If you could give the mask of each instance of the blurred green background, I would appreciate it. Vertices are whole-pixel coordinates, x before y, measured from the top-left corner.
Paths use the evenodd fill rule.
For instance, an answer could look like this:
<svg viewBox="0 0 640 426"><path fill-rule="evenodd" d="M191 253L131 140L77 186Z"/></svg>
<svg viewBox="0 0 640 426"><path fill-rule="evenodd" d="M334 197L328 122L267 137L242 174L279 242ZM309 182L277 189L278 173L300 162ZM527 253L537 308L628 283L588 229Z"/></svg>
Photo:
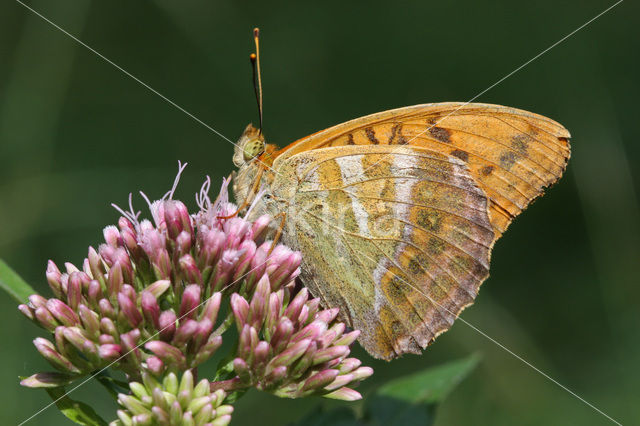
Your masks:
<svg viewBox="0 0 640 426"><path fill-rule="evenodd" d="M283 145L305 135L345 120L386 109L427 102L468 100L612 4L608 1L478 2L467 0L445 2L325 1L320 3L221 1L34 1L29 5L234 141L249 121L257 122L248 56L252 48L251 28L262 27L265 132L270 141ZM573 155L564 179L514 223L493 252L492 273L472 308L463 313L466 320L625 425L640 421L640 278L640 240L638 115L640 48L638 3L626 1L476 100L531 110L562 122L573 134ZM231 171L233 146L18 4L8 0L0 4L0 255L35 287L48 295L44 274L47 259L81 263L88 245L100 242L102 227L118 220L110 202L125 204L128 193L142 190L156 198L170 187L179 159L189 163L177 194L191 203L206 173L217 183ZM407 356L389 364L366 359L377 373L359 389L364 392L387 379L476 352L484 358L479 367L438 410L438 425L481 424L608 424L602 416L463 323L459 322L421 356ZM21 422L49 402L44 392L20 388L17 377L49 369L30 343L39 331L19 314L12 299L0 296L0 381L0 424ZM256 392L247 394L238 404L233 424L280 424L297 419L322 400L283 401ZM75 396L94 403L103 414L113 409L102 388L88 383ZM66 420L52 407L33 419L32 424L62 424Z"/></svg>

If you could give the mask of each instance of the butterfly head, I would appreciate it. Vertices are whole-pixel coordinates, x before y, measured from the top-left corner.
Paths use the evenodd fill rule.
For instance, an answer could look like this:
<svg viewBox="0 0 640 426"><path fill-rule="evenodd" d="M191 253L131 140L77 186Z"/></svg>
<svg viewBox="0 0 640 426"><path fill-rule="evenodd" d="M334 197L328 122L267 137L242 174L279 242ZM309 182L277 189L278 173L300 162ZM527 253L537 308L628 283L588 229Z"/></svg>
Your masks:
<svg viewBox="0 0 640 426"><path fill-rule="evenodd" d="M237 143L234 152L233 161L236 166L240 167L250 162L262 154L265 150L266 144L263 136L260 131L251 124L249 124L244 131Z"/></svg>

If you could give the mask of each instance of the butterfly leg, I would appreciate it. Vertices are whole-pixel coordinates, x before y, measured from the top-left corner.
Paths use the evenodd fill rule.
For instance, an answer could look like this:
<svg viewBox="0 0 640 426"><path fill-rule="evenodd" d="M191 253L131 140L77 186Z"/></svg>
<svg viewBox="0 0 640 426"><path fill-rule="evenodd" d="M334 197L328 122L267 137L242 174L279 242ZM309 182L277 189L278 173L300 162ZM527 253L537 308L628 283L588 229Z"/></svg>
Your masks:
<svg viewBox="0 0 640 426"><path fill-rule="evenodd" d="M288 214L284 211L275 215L273 219L276 220L274 219L280 218L280 224L277 230L270 248L268 255L270 255L272 251L273 251L282 235L284 228L287 215Z"/></svg>
<svg viewBox="0 0 640 426"><path fill-rule="evenodd" d="M260 182L265 169L262 165L258 171L252 187L248 195L242 205L238 207L236 211L230 215L226 216L218 216L218 219L228 219L232 218L236 216L243 210L248 207L253 200L258 191L260 186Z"/></svg>

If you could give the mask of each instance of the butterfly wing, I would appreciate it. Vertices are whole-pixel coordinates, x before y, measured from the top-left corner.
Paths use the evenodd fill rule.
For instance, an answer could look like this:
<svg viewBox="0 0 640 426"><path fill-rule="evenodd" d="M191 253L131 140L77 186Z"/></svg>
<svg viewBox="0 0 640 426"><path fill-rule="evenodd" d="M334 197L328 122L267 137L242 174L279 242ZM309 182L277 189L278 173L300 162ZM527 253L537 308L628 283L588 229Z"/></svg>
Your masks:
<svg viewBox="0 0 640 426"><path fill-rule="evenodd" d="M545 188L556 182L562 175L570 154L569 140L570 134L562 125L548 118L529 112L497 105L453 103L440 103L413 106L383 112L352 120L311 135L291 144L279 152L274 166L299 153L316 149L339 146L381 145L405 145L423 148L449 156L454 156L465 162L473 179L489 198L489 218L497 236L501 235L516 216L533 200L542 194Z"/></svg>
<svg viewBox="0 0 640 426"><path fill-rule="evenodd" d="M360 341L367 351L378 358L389 359L407 352L418 353L439 334L448 329L464 307L472 303L482 282L488 275L490 250L495 237L488 214L488 200L483 190L478 187L465 162L456 157L415 146L396 146L379 144L364 146L340 146L303 151L280 161L273 187L275 196L288 201L288 220L283 235L285 243L303 252L302 279L313 294L322 299L325 306L338 307L345 322L362 332Z"/></svg>

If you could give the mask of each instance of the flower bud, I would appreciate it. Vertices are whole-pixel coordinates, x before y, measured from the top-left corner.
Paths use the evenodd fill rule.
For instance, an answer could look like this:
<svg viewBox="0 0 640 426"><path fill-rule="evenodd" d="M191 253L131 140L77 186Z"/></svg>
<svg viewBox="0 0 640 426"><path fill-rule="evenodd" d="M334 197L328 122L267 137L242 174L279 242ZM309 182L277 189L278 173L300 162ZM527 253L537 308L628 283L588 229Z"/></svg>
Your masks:
<svg viewBox="0 0 640 426"><path fill-rule="evenodd" d="M20 383L22 386L34 388L48 388L53 387L64 386L68 384L73 380L73 376L66 373L50 372L44 373L38 373L31 376L27 378L22 380Z"/></svg>
<svg viewBox="0 0 640 426"><path fill-rule="evenodd" d="M191 234L186 231L182 231L176 238L176 247L177 251L180 255L184 255L188 253L191 249L192 245L192 238Z"/></svg>
<svg viewBox="0 0 640 426"><path fill-rule="evenodd" d="M234 371L238 376L243 383L247 384L251 384L251 376L249 368L246 361L241 358L235 358L233 362Z"/></svg>
<svg viewBox="0 0 640 426"><path fill-rule="evenodd" d="M98 315L83 304L78 305L78 313L80 317L84 330L93 338L97 338L100 334L100 320Z"/></svg>
<svg viewBox="0 0 640 426"><path fill-rule="evenodd" d="M182 295L182 299L179 313L179 317L195 318L197 315L197 309L200 304L200 292L201 294L200 286L196 284L191 284L186 287Z"/></svg>
<svg viewBox="0 0 640 426"><path fill-rule="evenodd" d="M287 366L291 364L302 356L310 345L312 341L310 339L306 339L292 345L280 354L271 360L270 367Z"/></svg>
<svg viewBox="0 0 640 426"><path fill-rule="evenodd" d="M225 241L225 233L218 230L210 230L205 233L202 238L202 251L201 258L204 264L202 268L206 265L212 265L217 261L223 250Z"/></svg>
<svg viewBox="0 0 640 426"><path fill-rule="evenodd" d="M349 388L343 387L325 395L324 396L328 398L346 401L354 401L362 399L361 394L354 390Z"/></svg>
<svg viewBox="0 0 640 426"><path fill-rule="evenodd" d="M18 306L18 310L29 319L38 323L38 322L35 317L35 310L32 308L24 304L21 304Z"/></svg>
<svg viewBox="0 0 640 426"><path fill-rule="evenodd" d="M215 324L219 310L222 296L221 292L217 292L212 295L207 301L204 306L204 307L200 316L201 319L207 319L213 324Z"/></svg>
<svg viewBox="0 0 640 426"><path fill-rule="evenodd" d="M111 344L115 343L115 339L112 335L106 334L100 334L100 335L98 338L98 343L101 344ZM101 327L102 329L102 324Z"/></svg>
<svg viewBox="0 0 640 426"><path fill-rule="evenodd" d="M200 271L197 266L195 261L190 254L186 254L179 259L179 263L180 269L184 276L187 282L199 283L200 285L202 282L202 276Z"/></svg>
<svg viewBox="0 0 640 426"><path fill-rule="evenodd" d="M105 241L111 247L115 248L121 245L122 243L121 237L118 228L112 225L104 227L103 233Z"/></svg>
<svg viewBox="0 0 640 426"><path fill-rule="evenodd" d="M69 277L67 292L67 302L69 307L74 310L78 307L82 300L82 296L83 284L84 280L82 275L86 274L79 272L73 272Z"/></svg>
<svg viewBox="0 0 640 426"><path fill-rule="evenodd" d="M67 305L63 302L57 299L49 299L46 303L46 307L49 311L60 323L66 326L70 326L79 325L79 318L75 312Z"/></svg>
<svg viewBox="0 0 640 426"><path fill-rule="evenodd" d="M191 339L198 329L198 322L192 319L187 319L182 321L180 325L177 329L175 334L173 338L172 344L177 347L180 347L186 344Z"/></svg>
<svg viewBox="0 0 640 426"><path fill-rule="evenodd" d="M65 267L67 275L69 275L74 272L78 272L79 270L75 265L69 262L65 262Z"/></svg>
<svg viewBox="0 0 640 426"><path fill-rule="evenodd" d="M142 321L142 316L135 304L124 292L120 292L117 296L118 303L122 312L132 328L136 328Z"/></svg>
<svg viewBox="0 0 640 426"><path fill-rule="evenodd" d="M337 346L339 345L350 346L359 336L360 332L359 330L355 330L351 332L343 335L335 341L332 343Z"/></svg>
<svg viewBox="0 0 640 426"><path fill-rule="evenodd" d="M47 281L56 298L57 297L60 298L63 294L61 286L61 273L53 261L49 259L47 267L46 274Z"/></svg>
<svg viewBox="0 0 640 426"><path fill-rule="evenodd" d="M316 315L316 319L325 323L328 324L330 323L337 317L339 310L338 308L331 308L333 309L329 309L321 311Z"/></svg>
<svg viewBox="0 0 640 426"><path fill-rule="evenodd" d="M122 394L118 394L118 402L125 407L132 413L135 415L140 414L149 413L149 410L136 398L132 396Z"/></svg>
<svg viewBox="0 0 640 426"><path fill-rule="evenodd" d="M170 424L175 425L182 425L183 423L183 413L179 402L175 401L172 405L171 403L170 412Z"/></svg>
<svg viewBox="0 0 640 426"><path fill-rule="evenodd" d="M76 367L66 358L56 351L52 343L45 339L41 338L36 338L33 342L38 351L54 368L71 373L79 374L81 371Z"/></svg>
<svg viewBox="0 0 640 426"><path fill-rule="evenodd" d="M111 319L109 318L104 317L100 319L100 330L104 333L113 337L114 338L118 337L118 333L115 325Z"/></svg>
<svg viewBox="0 0 640 426"><path fill-rule="evenodd" d="M326 323L319 321L314 321L299 331L292 337L292 341L298 341L304 339L312 339L314 340L321 336L327 329Z"/></svg>
<svg viewBox="0 0 640 426"><path fill-rule="evenodd" d="M122 265L118 262L115 262L111 267L108 274L107 281L107 290L110 297L112 297L116 295L120 292L121 288L124 283L124 278L122 269Z"/></svg>
<svg viewBox="0 0 640 426"><path fill-rule="evenodd" d="M144 317L148 324L152 325L153 327L157 329L159 328L159 324L160 308L158 304L155 296L148 290L144 290L141 294L140 301L141 307Z"/></svg>
<svg viewBox="0 0 640 426"><path fill-rule="evenodd" d="M338 370L333 370L324 370L320 372L315 374L309 378L305 381L302 387L302 391L306 391L319 389L324 387L330 384L339 374Z"/></svg>
<svg viewBox="0 0 640 426"><path fill-rule="evenodd" d="M120 334L120 340L123 346L124 351L127 355L127 360L132 362L138 367L141 361L141 355L140 351L137 346L138 342L140 339L140 332L137 328L126 333Z"/></svg>
<svg viewBox="0 0 640 426"><path fill-rule="evenodd" d="M53 332L59 325L58 321L54 317L49 310L44 305L35 309L34 314L40 326L51 332Z"/></svg>
<svg viewBox="0 0 640 426"><path fill-rule="evenodd" d="M373 373L373 368L369 367L364 366L366 367L361 367L356 370L352 373L354 380L359 381L371 376Z"/></svg>
<svg viewBox="0 0 640 426"><path fill-rule="evenodd" d="M271 221L270 215L263 215L256 219L253 223L251 231L251 238L258 243L261 243L265 235L269 225Z"/></svg>
<svg viewBox="0 0 640 426"><path fill-rule="evenodd" d="M265 387L272 388L278 386L283 382L286 377L287 373L287 366L281 366L273 369L270 373L266 375L265 380Z"/></svg>
<svg viewBox="0 0 640 426"><path fill-rule="evenodd" d="M152 374L159 376L164 370L164 364L161 359L155 356L150 356L146 361L147 367Z"/></svg>
<svg viewBox="0 0 640 426"><path fill-rule="evenodd" d="M256 329L248 325L245 325L242 330L239 337L237 353L240 357L245 359L251 362L253 357L253 352L258 342L258 335Z"/></svg>
<svg viewBox="0 0 640 426"><path fill-rule="evenodd" d="M105 359L111 361L115 360L119 358L121 354L121 346L116 344L103 344L98 347L98 351L100 358Z"/></svg>
<svg viewBox="0 0 640 426"><path fill-rule="evenodd" d="M238 331L242 331L247 321L248 316L250 307L246 300L241 296L236 293L232 293L230 301L231 307L234 314Z"/></svg>
<svg viewBox="0 0 640 426"><path fill-rule="evenodd" d="M208 339L213 329L214 324L207 318L205 318L202 320L197 322L197 328L194 333L193 340L193 350L197 351Z"/></svg>
<svg viewBox="0 0 640 426"><path fill-rule="evenodd" d="M266 274L257 284L249 309L247 321L252 327L259 329L262 327L265 317L270 294L270 285Z"/></svg>
<svg viewBox="0 0 640 426"><path fill-rule="evenodd" d="M160 296L171 286L171 282L168 280L158 280L146 287L145 290L153 294L153 295L156 299L161 297Z"/></svg>
<svg viewBox="0 0 640 426"><path fill-rule="evenodd" d="M235 268L235 272L231 275L231 279L234 281L240 280L244 278L245 274L249 268L254 255L256 251L256 243L250 240L244 240L239 247L239 251L243 254L239 257L237 265ZM252 288L248 286L247 290L252 290Z"/></svg>
<svg viewBox="0 0 640 426"><path fill-rule="evenodd" d="M284 314L295 323L299 316L302 309L308 298L308 292L306 288L302 288L296 295L292 301L291 301L286 309Z"/></svg>
<svg viewBox="0 0 640 426"><path fill-rule="evenodd" d="M176 314L168 310L161 313L159 319L159 334L161 339L165 341L170 341L175 333L176 327Z"/></svg>
<svg viewBox="0 0 640 426"><path fill-rule="evenodd" d="M293 323L286 317L282 317L271 339L271 343L274 349L274 353L279 353L283 351L287 346L293 333L294 329Z"/></svg>
<svg viewBox="0 0 640 426"><path fill-rule="evenodd" d="M348 374L337 376L337 377L332 383L328 384L324 387L327 390L331 391L343 387L353 381L355 377L352 373L348 373ZM338 370L333 370L336 371Z"/></svg>
<svg viewBox="0 0 640 426"><path fill-rule="evenodd" d="M186 369L186 359L180 350L174 346L161 341L150 341L144 344L146 349L152 352L166 364L173 365L180 369Z"/></svg>

